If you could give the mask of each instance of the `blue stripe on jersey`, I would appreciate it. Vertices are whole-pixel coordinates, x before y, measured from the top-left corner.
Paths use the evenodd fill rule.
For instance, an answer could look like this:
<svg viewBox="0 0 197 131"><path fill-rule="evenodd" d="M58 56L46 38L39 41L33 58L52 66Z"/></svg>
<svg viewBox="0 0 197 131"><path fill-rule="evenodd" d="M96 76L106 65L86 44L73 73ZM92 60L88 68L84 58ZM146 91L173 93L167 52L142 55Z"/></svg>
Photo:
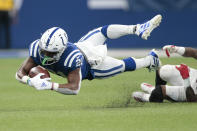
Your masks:
<svg viewBox="0 0 197 131"><path fill-rule="evenodd" d="M101 32L106 38L108 38L107 34L107 30L109 25L106 25L102 27Z"/></svg>
<svg viewBox="0 0 197 131"><path fill-rule="evenodd" d="M86 40L90 37L96 33L100 32L100 30L97 30L91 33L82 40L82 41Z"/></svg>
<svg viewBox="0 0 197 131"><path fill-rule="evenodd" d="M108 70L103 70L93 69L94 72L99 73L106 73L119 69L123 67L123 65L119 65L121 66L117 66Z"/></svg>
<svg viewBox="0 0 197 131"><path fill-rule="evenodd" d="M34 52L35 48L36 45L39 40L36 40L35 42L31 44L29 54L29 56L34 56ZM31 50L31 46L33 46L32 48Z"/></svg>
<svg viewBox="0 0 197 131"><path fill-rule="evenodd" d="M70 66L74 64L72 63L76 63L74 61L77 57L83 55L80 53L75 53L75 55L70 59L68 67L72 67Z"/></svg>
<svg viewBox="0 0 197 131"><path fill-rule="evenodd" d="M64 66L68 65L67 64L69 59L73 53L78 52L79 52L78 48L77 50L74 50L67 55L65 61L64 62ZM67 50L68 50L68 49L67 48Z"/></svg>
<svg viewBox="0 0 197 131"><path fill-rule="evenodd" d="M101 76L97 76L95 75L96 78L103 78L113 76L117 74L121 73L121 71L117 72L116 72L112 74Z"/></svg>
<svg viewBox="0 0 197 131"><path fill-rule="evenodd" d="M46 46L47 48L50 42L51 38L55 32L60 28L58 27L55 29L54 30L50 35L47 41Z"/></svg>
<svg viewBox="0 0 197 131"><path fill-rule="evenodd" d="M34 56L34 52L35 46L37 42L33 45L32 54L32 56Z"/></svg>
<svg viewBox="0 0 197 131"><path fill-rule="evenodd" d="M67 62L65 61L67 63L64 63L64 66L69 66L70 61L75 54L80 53L80 51L78 50L72 54L69 58ZM72 66L72 63L71 64Z"/></svg>

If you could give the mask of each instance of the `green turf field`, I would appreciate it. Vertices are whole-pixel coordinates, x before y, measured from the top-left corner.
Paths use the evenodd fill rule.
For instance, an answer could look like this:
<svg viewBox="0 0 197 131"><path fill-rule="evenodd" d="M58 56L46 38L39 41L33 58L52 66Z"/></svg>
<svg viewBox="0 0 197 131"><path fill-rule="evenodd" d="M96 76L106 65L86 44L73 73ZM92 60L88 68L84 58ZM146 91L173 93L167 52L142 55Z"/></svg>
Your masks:
<svg viewBox="0 0 197 131"><path fill-rule="evenodd" d="M103 80L83 81L80 93L76 96L68 96L57 93L53 91L37 91L32 88L22 84L15 80L15 73L24 59L0 59L0 131L5 131L9 130L18 131L29 131L33 130L38 131L60 131L58 130L67 131L131 131L135 130L158 131L181 130L186 131L193 130L197 130L197 103L170 103L166 101L162 104L146 103L138 103L131 99L130 96L132 92L138 90L141 82L148 82L152 84L154 83L154 72L150 73L145 69L141 69L137 71L122 74L112 78ZM175 64L185 63L197 69L197 64L196 60L187 58L172 58L170 59L164 58L161 59L163 64L168 64L166 63ZM61 83L66 82L66 80L52 75L52 80Z"/></svg>

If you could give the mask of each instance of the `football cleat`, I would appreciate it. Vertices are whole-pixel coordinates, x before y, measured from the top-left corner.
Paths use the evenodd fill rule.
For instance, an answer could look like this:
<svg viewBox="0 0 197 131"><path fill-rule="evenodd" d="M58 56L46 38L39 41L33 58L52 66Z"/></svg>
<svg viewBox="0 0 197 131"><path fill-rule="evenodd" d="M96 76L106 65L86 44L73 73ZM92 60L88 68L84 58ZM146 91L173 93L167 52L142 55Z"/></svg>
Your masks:
<svg viewBox="0 0 197 131"><path fill-rule="evenodd" d="M154 48L153 50L150 51L152 52L150 52L148 57L150 58L150 64L147 68L149 69L149 71L159 70L158 69L161 65L161 61L160 61L156 51Z"/></svg>
<svg viewBox="0 0 197 131"><path fill-rule="evenodd" d="M160 15L157 15L150 20L145 23L141 24L137 24L136 30L135 34L136 34L142 38L143 39L147 40L147 39L150 35L153 30L157 27L158 27L161 22L162 18L163 17L159 14Z"/></svg>
<svg viewBox="0 0 197 131"><path fill-rule="evenodd" d="M155 88L153 85L146 83L141 83L141 89L146 92L150 94L151 94L152 90L156 89Z"/></svg>
<svg viewBox="0 0 197 131"><path fill-rule="evenodd" d="M141 102L149 102L149 100L150 94L147 94L143 92L134 92L133 91L132 96L136 101Z"/></svg>

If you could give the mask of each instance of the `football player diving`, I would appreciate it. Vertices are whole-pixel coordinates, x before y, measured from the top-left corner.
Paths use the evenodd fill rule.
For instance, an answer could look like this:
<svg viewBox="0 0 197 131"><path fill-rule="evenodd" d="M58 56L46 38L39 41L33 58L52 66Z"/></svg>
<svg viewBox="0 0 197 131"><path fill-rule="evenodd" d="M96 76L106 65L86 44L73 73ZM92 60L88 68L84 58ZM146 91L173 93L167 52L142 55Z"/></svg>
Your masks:
<svg viewBox="0 0 197 131"><path fill-rule="evenodd" d="M147 83L142 83L141 85L141 89L145 92L134 92L132 95L135 100L142 102L163 102L164 99L171 101L178 102L197 102L197 69L191 68L184 64L180 64L182 65L165 65L159 68L156 72L155 86L152 85ZM191 57L195 59L197 59L197 49L192 48L188 47L183 47L171 45L167 45L162 48L164 49L168 57L172 53L176 53L185 57ZM166 85L168 83L171 85Z"/></svg>
<svg viewBox="0 0 197 131"><path fill-rule="evenodd" d="M131 57L121 60L113 58L107 55L107 47L105 42L108 38L111 39L116 39L122 36L129 35L137 35L146 40L153 30L158 27L161 21L162 17L161 15L157 15L145 23L141 24L133 25L124 25L112 24L97 28L89 32L84 36L76 43L72 43L68 42L68 38L66 32L62 29L58 27L54 27L47 30L41 37L30 44L29 51L29 56L24 62L16 73L16 79L21 82L33 87L38 90L53 90L63 94L70 95L74 95L78 94L81 86L81 81L85 79L91 80L104 78L111 77L124 72L128 71L132 71L136 70L140 68L149 68L149 70L155 69L160 66L160 62L156 53L153 49L146 57L138 59ZM61 84L44 79L39 78L44 74L40 73L31 79L28 75L30 69L38 65L42 66L51 72L63 77L67 78L67 83Z"/></svg>

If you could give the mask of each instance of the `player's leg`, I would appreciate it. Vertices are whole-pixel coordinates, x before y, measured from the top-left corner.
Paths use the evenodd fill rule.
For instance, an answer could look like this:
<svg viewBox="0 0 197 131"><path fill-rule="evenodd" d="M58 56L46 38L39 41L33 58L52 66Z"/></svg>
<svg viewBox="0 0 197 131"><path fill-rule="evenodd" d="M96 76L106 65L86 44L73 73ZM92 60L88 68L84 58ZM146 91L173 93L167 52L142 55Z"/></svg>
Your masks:
<svg viewBox="0 0 197 131"><path fill-rule="evenodd" d="M133 25L124 25L116 24L106 25L102 27L97 28L89 32L78 41L78 43L81 42L85 42L86 44L90 44L90 43L95 46L104 44L107 38L112 39L116 39L123 36L133 34L135 34L139 36L144 39L148 39L147 38L153 30L154 29L160 24L162 17L161 15L157 15L150 20L145 23L141 24Z"/></svg>
<svg viewBox="0 0 197 131"><path fill-rule="evenodd" d="M104 27L101 27L94 29L90 31L79 40L77 44L81 44L82 43L88 45L94 46L101 45L105 44L105 42L107 38L102 34L101 29Z"/></svg>
<svg viewBox="0 0 197 131"><path fill-rule="evenodd" d="M167 83L167 82L171 84L172 85L182 85L182 80L179 72L176 68L175 65L166 65L162 66L158 69L160 70L156 70L155 85L166 85ZM152 89L153 88L155 87L150 84L146 83L142 83L141 85L141 89L146 92L150 93Z"/></svg>
<svg viewBox="0 0 197 131"><path fill-rule="evenodd" d="M121 73L125 71L125 65L124 61L117 59L107 56L106 57L102 63L98 66L97 66L92 69L94 73L95 77L95 78L99 79L102 78L106 78L114 76Z"/></svg>
<svg viewBox="0 0 197 131"><path fill-rule="evenodd" d="M186 101L186 97L184 87L182 86L175 86L161 85L157 85L153 91L151 92L149 100L151 102L163 102L164 99L174 102L179 102Z"/></svg>
<svg viewBox="0 0 197 131"><path fill-rule="evenodd" d="M146 57L140 58L137 59L133 57L128 57L130 58L123 59L125 63L127 63L128 66L130 63L134 63L135 64L135 68L134 70L142 68L146 68L145 67L149 69L149 71L153 70L157 70L161 65L161 63L159 59L156 51L154 50L152 50ZM127 68L129 69L126 68L126 72L128 69L128 71L131 69Z"/></svg>
<svg viewBox="0 0 197 131"><path fill-rule="evenodd" d="M79 40L77 44L84 43L82 44L87 44L92 46L96 46L105 44L105 42L108 38L111 39L116 39L122 36L123 36L131 34L135 34L136 28L138 26L134 25L124 25L112 24L110 25L106 25L102 27L97 28L89 32Z"/></svg>
<svg viewBox="0 0 197 131"><path fill-rule="evenodd" d="M163 102L164 98L163 93L163 86L159 85L155 86L157 87L150 86L152 87L145 85L142 86L148 86L146 87L151 89L151 92L149 93L149 90L147 91L148 93L143 92L134 92L132 93L132 97L136 100L140 102Z"/></svg>
<svg viewBox="0 0 197 131"><path fill-rule="evenodd" d="M136 66L136 60L138 59L134 59L130 57L122 60L117 59L107 56L106 57L102 63L100 65L93 68L92 69L94 72L95 78L105 78L109 77L114 76L123 72L129 71L133 71L137 69ZM150 61L149 59L149 64L143 64L147 66L151 65L150 64Z"/></svg>
<svg viewBox="0 0 197 131"><path fill-rule="evenodd" d="M175 65L165 65L161 67L159 71L159 75L161 79L167 82L171 85L176 86L182 86L183 84L183 80L181 76L179 71L177 70Z"/></svg>
<svg viewBox="0 0 197 131"><path fill-rule="evenodd" d="M156 87L148 83L143 82L145 83L141 83L141 85L140 85L142 90L145 92L149 93L150 95L152 92L155 88ZM156 85L166 85L167 83L167 82L163 80L160 76L159 71L161 69L157 70L156 71L155 84Z"/></svg>
<svg viewBox="0 0 197 131"><path fill-rule="evenodd" d="M161 85L157 85L154 90L153 89L150 95L149 102L163 102L164 99L168 100L172 102L181 102L186 101L186 99L185 90L183 86L177 86Z"/></svg>
<svg viewBox="0 0 197 131"><path fill-rule="evenodd" d="M154 17L150 20L142 24L132 25L112 25L104 26L101 31L102 31L102 32L105 36L106 37L112 39L116 39L122 36L128 35L131 34L135 34L139 36L144 39L148 39L146 38L151 35L149 34L157 27L158 27L161 21L162 17L161 15L158 15Z"/></svg>
<svg viewBox="0 0 197 131"><path fill-rule="evenodd" d="M184 101L186 100L184 87L182 85L182 80L180 74L174 65L165 65L161 67L159 71L156 72L156 87L146 83L142 83L141 85L141 89L144 91L148 92L150 94L149 101L152 102L163 102L163 99L166 99L172 101ZM139 93L135 92L137 93L133 93L133 97L139 101L140 98L142 102L143 100L146 102L148 98L148 97L143 94L145 93ZM165 84L168 82L175 86L170 86Z"/></svg>
<svg viewBox="0 0 197 131"><path fill-rule="evenodd" d="M157 85L152 91L149 95L149 93L139 92L133 92L132 97L136 100L140 102L163 102L164 99L174 102L182 102L186 101L186 97L184 87L182 86L175 86L161 85Z"/></svg>
<svg viewBox="0 0 197 131"><path fill-rule="evenodd" d="M172 86L166 85L165 88L165 99L166 99L178 102L182 102L186 101L186 95L184 86Z"/></svg>
<svg viewBox="0 0 197 131"><path fill-rule="evenodd" d="M159 60L155 55L157 54L151 51L151 53L147 56L143 58L137 59L132 57L126 58L122 60L120 60L107 56L105 58L101 64L93 68L92 68L95 74L95 77L98 78L104 78L113 76L120 73L128 71L133 71L142 68L159 68L157 67L161 65L160 64Z"/></svg>
<svg viewBox="0 0 197 131"><path fill-rule="evenodd" d="M152 102L162 102L164 98L170 101L185 101L185 95L183 86L176 86L178 85L182 85L182 80L180 74L177 69L176 69L174 65L164 65L157 71L156 72L156 77L155 79L156 87L155 89L151 91L149 101ZM147 85L146 87L144 84L143 89L150 90ZM167 83L168 82L174 86L165 85L167 84Z"/></svg>

